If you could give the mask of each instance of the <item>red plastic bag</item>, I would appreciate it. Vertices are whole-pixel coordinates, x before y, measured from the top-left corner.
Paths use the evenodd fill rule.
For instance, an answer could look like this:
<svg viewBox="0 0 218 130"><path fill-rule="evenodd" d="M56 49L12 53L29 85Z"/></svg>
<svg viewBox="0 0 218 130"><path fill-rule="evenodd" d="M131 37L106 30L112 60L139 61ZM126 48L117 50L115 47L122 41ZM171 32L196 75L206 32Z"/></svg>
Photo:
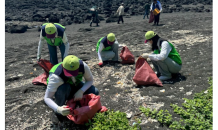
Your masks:
<svg viewBox="0 0 218 130"><path fill-rule="evenodd" d="M152 23L154 20L154 15L152 11L150 13L149 23Z"/></svg>
<svg viewBox="0 0 218 130"><path fill-rule="evenodd" d="M162 83L157 76L150 66L144 58L139 58L136 63L136 69L135 74L133 78L133 81L138 85L154 85L163 86Z"/></svg>
<svg viewBox="0 0 218 130"><path fill-rule="evenodd" d="M37 77L33 79L32 84L36 85L39 84L43 84L47 85L47 77L48 79L50 69L53 67L53 63L52 65L48 60L41 59L38 63L38 65L42 67L43 68L45 72Z"/></svg>
<svg viewBox="0 0 218 130"><path fill-rule="evenodd" d="M120 52L120 57L122 60L122 62L120 63L125 64L130 64L135 63L135 59L133 55L127 47L125 47L127 46L123 47L121 53Z"/></svg>
<svg viewBox="0 0 218 130"><path fill-rule="evenodd" d="M66 117L71 120L74 121L75 124L82 124L87 123L89 119L92 119L97 112L104 112L108 110L105 106L102 106L100 100L100 96L98 96L94 94L86 94L88 95L83 95L83 96L82 100L78 101L77 102L72 99L67 102L67 105L71 110L70 114ZM76 108L78 103L79 101L80 107L78 108Z"/></svg>

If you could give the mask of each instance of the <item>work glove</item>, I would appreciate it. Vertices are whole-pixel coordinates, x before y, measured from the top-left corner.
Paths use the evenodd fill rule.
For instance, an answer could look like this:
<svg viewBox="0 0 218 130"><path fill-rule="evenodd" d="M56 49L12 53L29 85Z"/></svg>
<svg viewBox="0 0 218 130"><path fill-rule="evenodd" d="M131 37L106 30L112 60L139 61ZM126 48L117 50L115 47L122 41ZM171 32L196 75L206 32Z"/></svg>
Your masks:
<svg viewBox="0 0 218 130"><path fill-rule="evenodd" d="M148 58L150 54L148 53L143 53L141 56L142 58L147 59Z"/></svg>
<svg viewBox="0 0 218 130"><path fill-rule="evenodd" d="M99 66L103 65L103 61L101 59L98 64Z"/></svg>
<svg viewBox="0 0 218 130"><path fill-rule="evenodd" d="M78 101L82 99L83 95L84 92L80 89L74 94L74 101Z"/></svg>
<svg viewBox="0 0 218 130"><path fill-rule="evenodd" d="M60 105L57 109L57 112L62 115L65 116L69 115L70 113L70 108L68 106L64 105L62 106L60 108Z"/></svg>
<svg viewBox="0 0 218 130"><path fill-rule="evenodd" d="M40 56L37 56L37 61L39 62L41 58Z"/></svg>

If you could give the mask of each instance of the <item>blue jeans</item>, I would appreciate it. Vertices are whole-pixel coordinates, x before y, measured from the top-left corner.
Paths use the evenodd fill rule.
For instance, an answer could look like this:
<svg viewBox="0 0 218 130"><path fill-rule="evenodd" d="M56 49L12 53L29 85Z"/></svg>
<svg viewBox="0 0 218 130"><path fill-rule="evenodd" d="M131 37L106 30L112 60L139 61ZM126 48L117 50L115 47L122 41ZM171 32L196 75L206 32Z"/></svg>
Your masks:
<svg viewBox="0 0 218 130"><path fill-rule="evenodd" d="M58 106L62 106L66 104L66 101L72 99L75 93L81 88L82 88L82 87L84 83L82 82L77 86L73 86L67 83L63 84L60 86L58 88L55 94L55 101ZM99 95L99 92L97 88L92 85L89 89L85 91L84 95L87 94L94 93L92 94Z"/></svg>
<svg viewBox="0 0 218 130"><path fill-rule="evenodd" d="M148 19L149 11L145 11L145 13L143 19L145 19L146 14Z"/></svg>
<svg viewBox="0 0 218 130"><path fill-rule="evenodd" d="M57 47L56 46L52 46L48 44L48 46L50 57L50 62L54 65L58 64L57 51ZM61 52L62 62L64 58L65 49L65 46L63 42L59 47L59 48Z"/></svg>

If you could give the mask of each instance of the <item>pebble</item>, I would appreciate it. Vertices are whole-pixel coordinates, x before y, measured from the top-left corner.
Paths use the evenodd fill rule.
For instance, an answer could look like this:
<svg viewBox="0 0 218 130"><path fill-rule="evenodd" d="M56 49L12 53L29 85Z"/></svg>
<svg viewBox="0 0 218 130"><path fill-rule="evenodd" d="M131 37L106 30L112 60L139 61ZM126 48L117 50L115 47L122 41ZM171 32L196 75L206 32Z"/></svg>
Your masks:
<svg viewBox="0 0 218 130"><path fill-rule="evenodd" d="M103 84L104 86L108 84L106 83Z"/></svg>
<svg viewBox="0 0 218 130"><path fill-rule="evenodd" d="M161 89L163 90L160 90L160 92L165 92L165 89Z"/></svg>
<svg viewBox="0 0 218 130"><path fill-rule="evenodd" d="M187 91L186 95L191 95L192 93L192 91L188 92Z"/></svg>
<svg viewBox="0 0 218 130"><path fill-rule="evenodd" d="M108 91L110 89L105 89L105 91Z"/></svg>
<svg viewBox="0 0 218 130"><path fill-rule="evenodd" d="M204 94L208 93L208 90L207 90L203 92L206 93Z"/></svg>
<svg viewBox="0 0 218 130"><path fill-rule="evenodd" d="M22 74L18 74L18 77L22 77L24 75Z"/></svg>
<svg viewBox="0 0 218 130"><path fill-rule="evenodd" d="M181 87L178 89L182 90L185 88Z"/></svg>
<svg viewBox="0 0 218 130"><path fill-rule="evenodd" d="M126 116L129 120L132 116L132 112L128 113L126 113Z"/></svg>

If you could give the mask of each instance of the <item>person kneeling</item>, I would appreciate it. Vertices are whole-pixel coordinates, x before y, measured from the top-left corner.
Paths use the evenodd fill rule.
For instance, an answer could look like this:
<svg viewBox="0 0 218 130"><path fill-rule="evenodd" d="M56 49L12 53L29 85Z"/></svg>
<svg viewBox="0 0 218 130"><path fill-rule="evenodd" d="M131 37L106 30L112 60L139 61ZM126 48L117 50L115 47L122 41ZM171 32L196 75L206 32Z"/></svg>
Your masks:
<svg viewBox="0 0 218 130"><path fill-rule="evenodd" d="M56 123L63 120L66 116L70 114L70 109L65 106L66 101L72 99L73 97L75 101L78 101L82 99L83 95L84 94L88 94L92 93L96 95L100 94L99 93L98 89L93 86L93 77L88 65L77 57L73 55L70 55L66 57L62 60L64 61L54 66L53 67L49 72L49 76L47 80L47 88L45 93L44 100L47 105L54 110L53 117L55 119L52 119L53 123ZM85 81L85 83L81 82L83 77L84 77ZM55 97L55 101L52 100L53 96Z"/></svg>
<svg viewBox="0 0 218 130"><path fill-rule="evenodd" d="M98 54L99 61L99 65L103 65L103 61L106 61L112 59L112 61L118 61L118 48L124 45L120 45L119 47L119 44L116 38L115 39L115 35L114 33L110 33L106 36L101 38L97 43L96 50Z"/></svg>
<svg viewBox="0 0 218 130"><path fill-rule="evenodd" d="M182 61L179 54L175 48L171 43L164 39L160 37L152 31L148 31L145 35L145 43L149 43L148 44L153 52L152 54L147 53L143 53L141 57L145 58L145 59L149 58L153 64L157 72L157 76L158 76L160 80L164 81L172 78L172 74L177 73L181 70L182 66Z"/></svg>

